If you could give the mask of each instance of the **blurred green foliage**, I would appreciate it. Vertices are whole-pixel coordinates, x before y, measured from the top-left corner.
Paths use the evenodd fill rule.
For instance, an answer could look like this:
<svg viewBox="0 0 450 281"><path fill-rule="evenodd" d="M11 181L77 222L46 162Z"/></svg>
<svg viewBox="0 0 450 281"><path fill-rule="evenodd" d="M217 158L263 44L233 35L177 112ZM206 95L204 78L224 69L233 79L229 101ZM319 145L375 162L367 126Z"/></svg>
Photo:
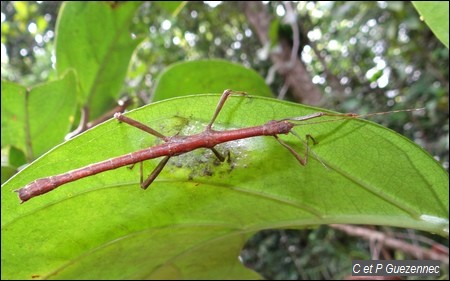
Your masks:
<svg viewBox="0 0 450 281"><path fill-rule="evenodd" d="M448 169L449 128L448 124L449 52L421 19L411 3L399 1L387 2L318 2L306 1L296 3L297 21L301 35L299 55L313 78L313 82L321 88L325 97L323 107L338 111L363 113L425 107L427 111L422 115L398 114L381 115L376 121L395 130L417 142L433 155ZM173 63L189 60L219 58L245 65L254 69L266 77L272 64L267 55L267 47L261 45L239 4L229 2L210 4L199 2L178 2L170 5L153 2L142 2L130 28L134 37L143 39L135 52L122 91L134 97L136 107L147 102L151 96L151 90L161 72ZM258 234L248 244L241 257L244 261L270 279L343 278L339 273L348 265L342 257L350 255L354 257L369 258L367 251L368 245L324 227L313 230L266 232ZM32 86L55 78L55 28L60 2L42 2L1 1L1 46L2 58L1 71L2 79L26 86ZM292 42L292 29L285 22L286 8L279 2L270 2L267 7L272 17L271 39L272 48L276 48L277 42L284 39ZM276 94L283 85L282 77L277 76L270 86ZM319 259L320 266L313 263ZM120 5L112 1L110 5ZM303 272L302 267L310 270ZM294 98L288 94L287 99Z"/></svg>

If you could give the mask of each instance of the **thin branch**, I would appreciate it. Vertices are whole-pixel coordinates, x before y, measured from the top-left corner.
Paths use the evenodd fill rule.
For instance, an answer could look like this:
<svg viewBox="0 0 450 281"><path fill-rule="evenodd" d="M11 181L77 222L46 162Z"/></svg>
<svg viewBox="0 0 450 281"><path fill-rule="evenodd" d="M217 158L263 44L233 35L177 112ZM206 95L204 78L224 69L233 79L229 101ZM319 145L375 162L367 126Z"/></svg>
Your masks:
<svg viewBox="0 0 450 281"><path fill-rule="evenodd" d="M80 120L78 127L73 131L66 135L65 140L68 140L85 131L111 118L117 112L124 112L127 107L131 104L132 100L128 97L124 97L118 101L118 105L95 120L88 122L89 116L89 110L86 106L82 108Z"/></svg>
<svg viewBox="0 0 450 281"><path fill-rule="evenodd" d="M379 242L383 245L390 248L400 250L413 256L419 258L437 260L441 261L442 263L449 264L448 254L446 255L436 251L432 248L428 249L409 243L399 239L388 236L384 233L379 231L373 230L367 228L350 225L340 225L334 224L330 226L338 230L342 231L348 234L353 236L357 236L370 241Z"/></svg>
<svg viewBox="0 0 450 281"><path fill-rule="evenodd" d="M294 98L299 102L312 105L317 105L321 104L322 94L321 90L312 82L311 76L297 55L298 49L295 53L295 61L291 60L294 50L286 40L280 40L279 45L280 52L271 52L270 57L272 62L280 75L284 78L285 82L289 87ZM258 1L244 1L239 4L243 6L245 14L263 46L270 44L270 40L268 35L270 23L272 18L264 4Z"/></svg>

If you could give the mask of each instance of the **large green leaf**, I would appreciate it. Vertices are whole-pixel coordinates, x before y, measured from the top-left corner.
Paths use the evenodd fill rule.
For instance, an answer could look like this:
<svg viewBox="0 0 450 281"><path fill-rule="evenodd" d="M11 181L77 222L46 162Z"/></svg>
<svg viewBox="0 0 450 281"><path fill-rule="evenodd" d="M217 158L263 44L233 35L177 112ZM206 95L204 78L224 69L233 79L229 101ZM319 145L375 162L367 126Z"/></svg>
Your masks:
<svg viewBox="0 0 450 281"><path fill-rule="evenodd" d="M67 2L62 5L58 18L56 30L56 46L57 70L59 74L64 72L68 69L75 69L78 75L81 91L80 103L89 108L91 120L99 116L109 109L117 102L133 51L141 40L132 40L129 28L132 18L140 2L132 1L115 5L111 5L106 2Z"/></svg>
<svg viewBox="0 0 450 281"><path fill-rule="evenodd" d="M310 162L304 167L299 165L293 156L271 137L258 137L231 142L217 146L218 151L230 151L230 161L218 163L210 151L202 149L173 158L148 190L139 189L139 168L130 169L124 168L106 172L71 183L21 205L13 191L38 178L56 174L153 145L158 142L155 138L126 124L112 120L82 134L51 151L18 174L2 187L2 279L42 277L40 278L82 279L175 278L179 279L258 278L256 274L240 264L237 257L246 240L259 230L274 228L294 228L333 223L378 224L420 229L448 236L448 174L430 155L409 140L377 124L357 119L320 123L318 118L294 129L299 135L312 134L319 143L311 147ZM219 95L200 95L162 101L130 112L128 116L141 121L168 135L199 133L210 120ZM308 114L318 109L261 97L232 97L225 105L213 128L220 130L259 125L269 120ZM299 140L290 135L282 138L301 151L302 147ZM144 167L149 171L159 162L153 159Z"/></svg>
<svg viewBox="0 0 450 281"><path fill-rule="evenodd" d="M1 80L1 146L2 148L8 145L15 146L23 151L27 150L26 138L27 134L27 130L26 126L27 122L26 110L27 106L26 103L27 91L26 87L21 86L11 82Z"/></svg>
<svg viewBox="0 0 450 281"><path fill-rule="evenodd" d="M423 18L423 19L433 32L438 39L448 48L449 46L449 5L448 1L412 1L414 6Z"/></svg>
<svg viewBox="0 0 450 281"><path fill-rule="evenodd" d="M21 150L26 154L29 161L33 160L64 140L64 136L68 133L72 124L76 107L76 80L73 72L69 72L65 76L58 80L42 84L28 89L10 82L2 81L1 109L2 131L2 147L8 146L12 146Z"/></svg>
<svg viewBox="0 0 450 281"><path fill-rule="evenodd" d="M155 88L153 100L158 101L165 99L187 95L209 92L220 92L226 89L230 89L244 91L250 94L255 95L270 97L272 96L271 90L266 84L263 78L255 71L238 64L229 62L222 60L201 60L197 61L193 61L177 63L167 68L159 77Z"/></svg>

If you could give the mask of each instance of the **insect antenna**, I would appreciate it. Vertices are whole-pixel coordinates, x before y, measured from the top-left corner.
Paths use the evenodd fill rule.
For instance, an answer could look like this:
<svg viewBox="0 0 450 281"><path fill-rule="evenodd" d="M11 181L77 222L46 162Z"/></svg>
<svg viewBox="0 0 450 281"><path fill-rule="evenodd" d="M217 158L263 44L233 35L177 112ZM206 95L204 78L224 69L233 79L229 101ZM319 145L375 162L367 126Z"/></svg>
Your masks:
<svg viewBox="0 0 450 281"><path fill-rule="evenodd" d="M382 115L394 113L405 112L423 111L425 111L425 108L416 108L414 109L405 109L389 111L364 114L363 114L355 116L357 118L364 118L378 115Z"/></svg>
<svg viewBox="0 0 450 281"><path fill-rule="evenodd" d="M383 115L392 113L422 111L426 108L417 108L415 109L406 109L390 111L371 113L366 114L346 113L335 113L337 114L332 113L318 112L304 116L287 118L280 120L283 121L288 121L301 122L303 123L294 123L294 126L310 125L323 123L334 122L342 120L347 120L357 118L355 119L360 119L378 115ZM312 122L302 122L310 119L321 117L323 116L334 117L338 118L316 121Z"/></svg>

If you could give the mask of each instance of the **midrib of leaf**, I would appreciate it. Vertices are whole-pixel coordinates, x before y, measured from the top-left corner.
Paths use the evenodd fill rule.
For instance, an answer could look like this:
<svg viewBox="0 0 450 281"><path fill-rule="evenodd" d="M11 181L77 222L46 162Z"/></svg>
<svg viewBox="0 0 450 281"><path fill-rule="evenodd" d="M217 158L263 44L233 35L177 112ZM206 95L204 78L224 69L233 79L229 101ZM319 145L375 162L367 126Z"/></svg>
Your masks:
<svg viewBox="0 0 450 281"><path fill-rule="evenodd" d="M102 62L104 62L100 64L99 70L96 73L95 79L93 84L90 90L88 95L88 99L87 103L90 104L94 96L99 83L101 77L102 77L105 70L106 62L108 62L110 57L111 57L114 52L112 52L116 49L116 45L113 44L113 42L118 42L116 38L119 38L123 31L127 31L125 30L130 26L128 25L122 25L119 29L114 35L112 42L110 42L107 53ZM132 17L132 13L127 19L127 21ZM116 21L114 21L114 24L117 29L118 27L116 24ZM114 17L114 12L112 12L113 14L113 19ZM131 38L128 39L132 40Z"/></svg>
<svg viewBox="0 0 450 281"><path fill-rule="evenodd" d="M25 98L25 128L26 146L27 152L26 150L26 155L28 163L30 163L34 160L32 143L30 125L29 103L30 89L26 87Z"/></svg>

